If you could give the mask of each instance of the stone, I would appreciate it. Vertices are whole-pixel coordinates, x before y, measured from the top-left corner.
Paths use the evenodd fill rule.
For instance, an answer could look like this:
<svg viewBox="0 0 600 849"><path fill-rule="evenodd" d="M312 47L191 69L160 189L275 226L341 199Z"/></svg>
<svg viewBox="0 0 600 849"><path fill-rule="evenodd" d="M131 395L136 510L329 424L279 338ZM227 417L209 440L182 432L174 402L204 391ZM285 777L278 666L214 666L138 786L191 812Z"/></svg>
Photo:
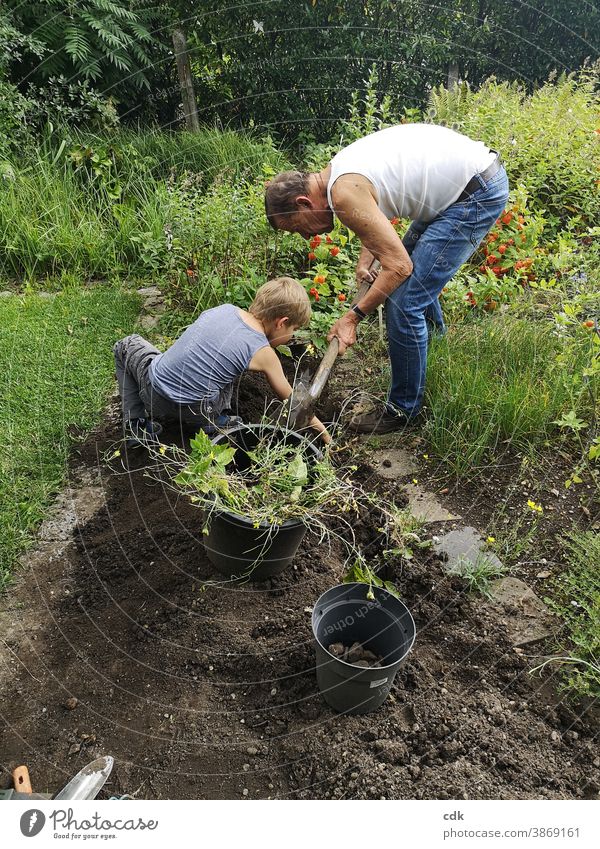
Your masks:
<svg viewBox="0 0 600 849"><path fill-rule="evenodd" d="M445 554L447 558L447 567L451 570L461 561L469 561L474 564L483 557L500 571L504 570L503 564L494 553L485 549L485 543L475 528L467 526L449 532L440 536L437 542L434 542L434 549L439 554Z"/></svg>
<svg viewBox="0 0 600 849"><path fill-rule="evenodd" d="M359 660L363 660L363 646L358 642L356 642L348 649L345 660L349 663L354 663Z"/></svg>
<svg viewBox="0 0 600 849"><path fill-rule="evenodd" d="M142 329L146 331L154 329L158 326L159 320L156 316L152 315L145 315L140 319L139 324Z"/></svg>
<svg viewBox="0 0 600 849"><path fill-rule="evenodd" d="M346 651L345 646L341 643L333 643L328 646L328 651L336 657L342 657Z"/></svg>
<svg viewBox="0 0 600 849"><path fill-rule="evenodd" d="M372 464L377 474L386 479L396 479L415 474L418 469L411 453L407 450L402 448L396 449L383 449L374 451L371 458Z"/></svg>
<svg viewBox="0 0 600 849"><path fill-rule="evenodd" d="M526 583L515 577L509 576L492 583L491 588L492 600L495 605L502 607L509 637L513 646L519 647L545 639L553 635L559 626L557 620L553 617L545 604Z"/></svg>
<svg viewBox="0 0 600 849"><path fill-rule="evenodd" d="M407 494L409 502L409 507L411 512L416 519L429 523L449 521L459 518L459 517L451 513L439 502L434 494L426 491L417 484L409 483L402 487L403 491Z"/></svg>

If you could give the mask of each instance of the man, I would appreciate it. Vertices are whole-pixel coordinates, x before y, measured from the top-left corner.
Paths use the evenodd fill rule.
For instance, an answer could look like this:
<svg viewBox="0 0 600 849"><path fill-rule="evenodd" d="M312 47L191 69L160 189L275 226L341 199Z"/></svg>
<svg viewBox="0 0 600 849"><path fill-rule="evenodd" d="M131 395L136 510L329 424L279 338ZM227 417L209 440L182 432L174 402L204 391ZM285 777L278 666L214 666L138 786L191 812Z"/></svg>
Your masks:
<svg viewBox="0 0 600 849"><path fill-rule="evenodd" d="M446 332L438 296L462 264L466 262L502 213L508 197L508 179L496 151L448 128L429 124L406 124L385 129L360 139L340 151L321 173L291 172L280 173L267 186L265 198L266 214L273 227L302 235L306 239L332 230L334 214L361 239L362 247L356 270L357 281L366 277L373 283L367 294L331 327L328 339L338 336L341 353L356 342L356 328L361 319L385 302L388 341L392 377L387 401L382 409L351 420L351 428L360 433L389 433L417 421L423 402L428 341L432 332ZM390 219L407 217L413 222L402 240L395 231ZM379 275L368 272L373 259L380 260Z"/></svg>

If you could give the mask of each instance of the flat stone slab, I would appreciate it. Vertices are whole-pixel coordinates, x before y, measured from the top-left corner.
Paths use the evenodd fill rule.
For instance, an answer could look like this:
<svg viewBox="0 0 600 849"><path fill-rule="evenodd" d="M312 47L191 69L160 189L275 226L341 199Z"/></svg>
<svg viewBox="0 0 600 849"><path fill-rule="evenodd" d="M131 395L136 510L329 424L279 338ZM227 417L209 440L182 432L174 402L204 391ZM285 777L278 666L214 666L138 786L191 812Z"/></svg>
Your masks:
<svg viewBox="0 0 600 849"><path fill-rule="evenodd" d="M500 569L504 568L498 557L492 552L485 549L485 544L478 531L470 526L465 526L442 535L434 545L435 551L440 554L446 554L448 569L454 567L459 561L463 562L467 560L474 564L484 558L489 562Z"/></svg>
<svg viewBox="0 0 600 849"><path fill-rule="evenodd" d="M407 493L409 501L409 507L414 517L427 523L441 522L457 519L458 517L450 513L437 499L433 493L426 491L418 485L410 483L401 488Z"/></svg>
<svg viewBox="0 0 600 849"><path fill-rule="evenodd" d="M552 636L560 625L545 604L526 583L515 577L509 576L492 582L491 589L493 602L496 607L502 608L510 639L514 646L523 646Z"/></svg>
<svg viewBox="0 0 600 849"><path fill-rule="evenodd" d="M417 471L417 466L411 453L407 449L398 448L396 449L385 449L377 450L372 453L372 463L377 473L382 477L389 479L397 479L410 475L414 475Z"/></svg>
<svg viewBox="0 0 600 849"><path fill-rule="evenodd" d="M159 320L156 316L152 315L143 315L139 322L140 327L144 330L150 330L154 329L158 326Z"/></svg>

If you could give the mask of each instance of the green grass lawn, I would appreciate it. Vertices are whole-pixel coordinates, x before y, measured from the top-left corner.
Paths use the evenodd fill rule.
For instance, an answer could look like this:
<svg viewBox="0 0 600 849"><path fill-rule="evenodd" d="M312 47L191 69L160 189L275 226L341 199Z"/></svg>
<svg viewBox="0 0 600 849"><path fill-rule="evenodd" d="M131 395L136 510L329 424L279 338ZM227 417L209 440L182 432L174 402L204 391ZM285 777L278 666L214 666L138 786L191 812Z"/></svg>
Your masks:
<svg viewBox="0 0 600 849"><path fill-rule="evenodd" d="M33 294L0 298L0 428L2 433L0 453L0 590L9 582L17 555L26 547L52 496L63 483L69 446L98 421L112 386L114 368L111 347L114 341L132 331L139 309L139 297L114 290L62 292L50 300Z"/></svg>

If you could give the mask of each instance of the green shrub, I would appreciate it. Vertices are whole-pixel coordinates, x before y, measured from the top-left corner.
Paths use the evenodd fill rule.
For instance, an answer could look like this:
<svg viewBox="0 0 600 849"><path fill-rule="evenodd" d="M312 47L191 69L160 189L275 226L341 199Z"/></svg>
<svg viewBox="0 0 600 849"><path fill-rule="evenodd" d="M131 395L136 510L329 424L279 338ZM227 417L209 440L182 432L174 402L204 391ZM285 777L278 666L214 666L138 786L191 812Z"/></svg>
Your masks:
<svg viewBox="0 0 600 849"><path fill-rule="evenodd" d="M22 95L15 86L0 76L0 160L11 155L11 151L18 150L26 140L27 136L25 122L28 111L31 107L31 101Z"/></svg>
<svg viewBox="0 0 600 849"><path fill-rule="evenodd" d="M523 183L534 211L546 210L550 224L549 235L570 218L580 215L586 225L595 223L600 218L600 193L598 189L598 92L599 72L597 67L581 71L578 75L562 75L529 94L520 85L489 79L476 91L472 91L464 84L449 92L444 88L434 90L430 98L429 119L437 123L444 123L474 138L481 139L501 153L512 185Z"/></svg>
<svg viewBox="0 0 600 849"><path fill-rule="evenodd" d="M206 194L202 193L200 179L188 174L169 188L169 229L173 273L170 278L170 292L176 306L188 314L227 301L247 308L259 284L280 274L290 274L301 265L304 242L298 237L273 231L264 215L263 182L216 182Z"/></svg>

